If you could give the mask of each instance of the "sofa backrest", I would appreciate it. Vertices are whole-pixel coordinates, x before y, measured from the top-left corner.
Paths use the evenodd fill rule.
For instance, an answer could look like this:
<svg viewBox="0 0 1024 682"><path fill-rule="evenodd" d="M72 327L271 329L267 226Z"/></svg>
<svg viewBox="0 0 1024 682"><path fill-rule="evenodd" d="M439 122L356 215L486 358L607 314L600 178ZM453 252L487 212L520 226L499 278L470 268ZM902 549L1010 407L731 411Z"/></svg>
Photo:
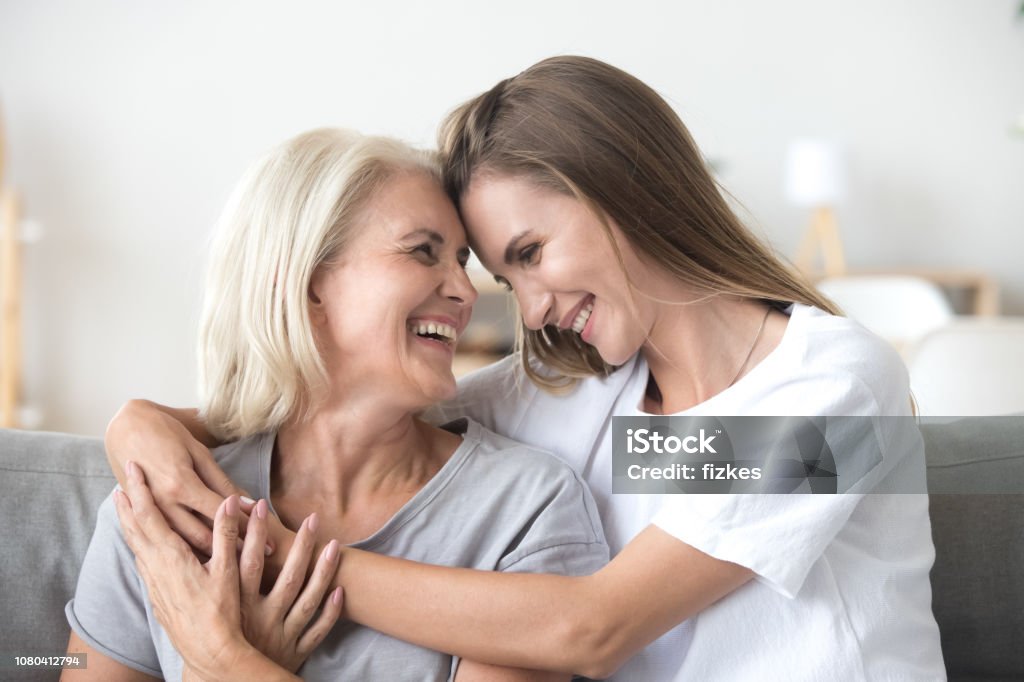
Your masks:
<svg viewBox="0 0 1024 682"><path fill-rule="evenodd" d="M69 628L64 615L64 606L74 593L79 569L92 534L99 505L116 484L105 460L102 440L62 434L0 430L0 518L3 522L0 562L0 652L21 655L59 655L66 650ZM2 679L57 680L60 670L35 669L0 670Z"/></svg>
<svg viewBox="0 0 1024 682"><path fill-rule="evenodd" d="M1024 680L1024 494L989 494L971 491L996 490L1024 490L1024 415L1004 417L975 417L944 424L930 424L922 427L928 462L928 482L930 491L964 491L960 494L930 494L930 512L936 556L932 572L933 610L940 629L945 663L951 680Z"/></svg>

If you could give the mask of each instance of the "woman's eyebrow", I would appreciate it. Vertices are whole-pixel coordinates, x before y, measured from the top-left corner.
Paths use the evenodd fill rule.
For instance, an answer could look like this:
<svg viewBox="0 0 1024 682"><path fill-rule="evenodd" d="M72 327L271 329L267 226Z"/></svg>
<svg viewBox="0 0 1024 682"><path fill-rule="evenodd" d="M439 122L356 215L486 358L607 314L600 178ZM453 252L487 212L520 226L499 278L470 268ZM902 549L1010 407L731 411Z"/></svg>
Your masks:
<svg viewBox="0 0 1024 682"><path fill-rule="evenodd" d="M438 232L434 230L426 228L419 228L408 233L402 236L400 240L403 241L411 241L414 239L426 238L435 243L443 245L445 241L443 236Z"/></svg>
<svg viewBox="0 0 1024 682"><path fill-rule="evenodd" d="M528 231L523 231L513 237L509 242L504 252L504 263L507 265L512 265L516 257L516 252L519 242L528 235Z"/></svg>

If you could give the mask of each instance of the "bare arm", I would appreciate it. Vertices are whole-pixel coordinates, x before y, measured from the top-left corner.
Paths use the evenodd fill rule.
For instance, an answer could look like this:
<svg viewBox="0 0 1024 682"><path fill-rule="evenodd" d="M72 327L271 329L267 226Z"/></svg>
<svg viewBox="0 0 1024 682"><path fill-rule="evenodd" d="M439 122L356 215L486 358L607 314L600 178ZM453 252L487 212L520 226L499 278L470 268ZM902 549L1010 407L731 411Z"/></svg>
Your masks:
<svg viewBox="0 0 1024 682"><path fill-rule="evenodd" d="M173 528L195 548L207 555L211 553L212 537L209 525L224 498L233 494L247 496L246 492L234 484L216 463L208 448L218 444L207 432L195 409L176 409L143 400L131 400L123 406L108 425L105 436L105 443L109 464L122 487L126 487L125 464L130 460L137 462L149 473L153 496L157 506ZM276 547L276 534L272 532L268 544ZM206 524L196 514L207 518Z"/></svg>
<svg viewBox="0 0 1024 682"><path fill-rule="evenodd" d="M346 591L346 613L352 620L422 646L493 664L580 673L592 677L607 677L658 636L745 584L754 574L745 567L713 558L650 525L601 571L586 577L500 573L430 566L346 548L337 578Z"/></svg>

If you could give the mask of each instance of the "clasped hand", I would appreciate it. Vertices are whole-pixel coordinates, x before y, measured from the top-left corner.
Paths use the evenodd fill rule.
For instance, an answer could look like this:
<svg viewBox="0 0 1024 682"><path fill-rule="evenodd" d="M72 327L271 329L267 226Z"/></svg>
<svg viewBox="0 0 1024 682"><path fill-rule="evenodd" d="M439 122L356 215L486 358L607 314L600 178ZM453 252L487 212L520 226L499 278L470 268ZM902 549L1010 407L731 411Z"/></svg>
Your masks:
<svg viewBox="0 0 1024 682"><path fill-rule="evenodd" d="M115 501L125 539L135 555L136 565L147 586L154 613L194 676L222 679L238 676L242 669L265 657L288 671L295 672L335 624L342 610L341 587L336 588L324 599L335 574L340 554L338 542L333 539L322 551L307 582L307 571L315 544L316 514L309 516L300 527L279 576L265 596L259 589L263 576L268 510L265 499L255 503L238 557L240 512L238 496L231 495L219 505L214 520L211 560L201 564L185 541L172 530L155 504L139 465L127 464L127 492L115 491ZM322 602L323 609L314 621L315 612Z"/></svg>

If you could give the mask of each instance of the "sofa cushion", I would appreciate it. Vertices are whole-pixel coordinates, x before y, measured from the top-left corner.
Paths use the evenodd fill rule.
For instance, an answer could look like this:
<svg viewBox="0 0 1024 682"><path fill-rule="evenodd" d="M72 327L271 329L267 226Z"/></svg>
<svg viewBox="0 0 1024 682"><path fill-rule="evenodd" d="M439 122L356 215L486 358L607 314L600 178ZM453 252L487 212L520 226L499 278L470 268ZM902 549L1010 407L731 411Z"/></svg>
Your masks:
<svg viewBox="0 0 1024 682"><path fill-rule="evenodd" d="M0 555L0 609L6 622L0 630L0 653L59 655L66 650L69 630L64 614L64 606L74 593L78 572L93 531L98 506L114 487L115 481L107 465L101 440L61 434L0 430L0 469L3 479L0 501L0 516L3 520L3 551ZM53 680L59 678L59 670L2 670L2 676L18 672L16 679Z"/></svg>
<svg viewBox="0 0 1024 682"><path fill-rule="evenodd" d="M930 494L930 509L936 558L932 572L933 610L940 629L944 657L950 680L1024 680L1024 649L1021 645L1021 635L1024 631L1024 574L1024 494L980 494L981 490L1024 491L1024 416L965 419L945 424L931 424L922 427L927 452L929 489L933 491L962 491L976 494Z"/></svg>

